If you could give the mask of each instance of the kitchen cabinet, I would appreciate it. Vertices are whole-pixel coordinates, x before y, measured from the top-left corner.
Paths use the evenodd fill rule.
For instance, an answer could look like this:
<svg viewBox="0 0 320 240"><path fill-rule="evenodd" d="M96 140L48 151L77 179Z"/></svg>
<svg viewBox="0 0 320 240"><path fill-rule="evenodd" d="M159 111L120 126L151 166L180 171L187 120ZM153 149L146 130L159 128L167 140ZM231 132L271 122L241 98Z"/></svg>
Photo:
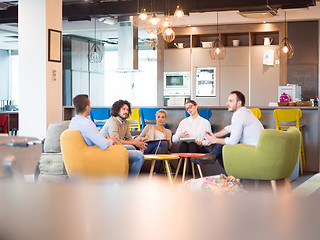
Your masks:
<svg viewBox="0 0 320 240"><path fill-rule="evenodd" d="M191 71L190 53L190 49L188 48L179 49L175 48L177 49L165 49L164 54L164 72L172 72L187 71Z"/></svg>

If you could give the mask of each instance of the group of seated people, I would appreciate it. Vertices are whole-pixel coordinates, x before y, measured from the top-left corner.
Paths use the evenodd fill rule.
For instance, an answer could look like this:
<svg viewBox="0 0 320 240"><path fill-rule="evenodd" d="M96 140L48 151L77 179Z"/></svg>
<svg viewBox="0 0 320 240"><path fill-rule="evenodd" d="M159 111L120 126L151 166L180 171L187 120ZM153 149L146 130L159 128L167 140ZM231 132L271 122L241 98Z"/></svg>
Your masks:
<svg viewBox="0 0 320 240"><path fill-rule="evenodd" d="M80 131L84 140L88 146L98 146L102 149L106 149L113 144L121 144L128 150L129 160L129 175L134 176L138 175L144 162L144 154L167 154L173 143L179 142L179 152L184 153L206 153L203 157L196 158L191 160L197 163L214 163L217 159L223 168L222 149L225 144L236 144L241 143L256 146L263 128L261 123L245 105L245 97L240 91L232 91L229 96L226 104L229 112L233 112L231 124L215 134L211 132L211 126L210 122L199 115L199 108L196 102L192 100L188 101L185 105L186 111L191 115L182 120L173 136L171 130L165 128L164 124L167 118L166 111L162 109L156 112L156 124L146 126L138 137L135 140L131 135L127 119L131 113L131 104L125 100L116 101L112 106L111 111L111 116L106 122L100 132L96 126L88 117L90 113L91 105L88 95L81 94L74 97L73 102L76 111L76 115L70 122L69 129ZM158 162L155 167L156 172L160 166ZM189 140L194 138L194 142Z"/></svg>

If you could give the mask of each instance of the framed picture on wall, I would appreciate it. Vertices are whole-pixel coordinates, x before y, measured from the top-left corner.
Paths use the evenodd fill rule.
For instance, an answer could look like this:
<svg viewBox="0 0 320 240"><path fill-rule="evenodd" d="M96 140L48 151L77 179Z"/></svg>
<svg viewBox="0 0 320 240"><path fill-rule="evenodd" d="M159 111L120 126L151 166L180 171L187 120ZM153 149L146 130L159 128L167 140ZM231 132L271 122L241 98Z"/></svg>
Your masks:
<svg viewBox="0 0 320 240"><path fill-rule="evenodd" d="M58 30L48 29L48 61L57 62L61 62L62 38L62 32Z"/></svg>

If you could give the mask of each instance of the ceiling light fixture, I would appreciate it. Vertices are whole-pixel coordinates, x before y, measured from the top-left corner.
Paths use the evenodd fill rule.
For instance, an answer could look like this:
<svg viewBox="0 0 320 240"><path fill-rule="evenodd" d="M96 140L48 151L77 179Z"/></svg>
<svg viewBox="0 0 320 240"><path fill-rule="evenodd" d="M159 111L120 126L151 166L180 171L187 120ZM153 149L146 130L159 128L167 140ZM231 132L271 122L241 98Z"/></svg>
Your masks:
<svg viewBox="0 0 320 240"><path fill-rule="evenodd" d="M94 43L90 49L88 56L89 62L92 63L99 63L101 62L103 57L103 53L100 48L101 47L97 44L96 31L96 18L94 18L94 30L95 28L94 37Z"/></svg>
<svg viewBox="0 0 320 240"><path fill-rule="evenodd" d="M133 25L136 27L141 28L145 28L147 25L147 21L148 15L146 9L144 7L144 0L143 1L143 6L140 12L139 11L139 0L137 2L137 11L139 15L138 16L133 18Z"/></svg>
<svg viewBox="0 0 320 240"><path fill-rule="evenodd" d="M174 14L175 17L180 18L184 17L184 12L181 7L180 4L180 0L179 1L177 7Z"/></svg>
<svg viewBox="0 0 320 240"><path fill-rule="evenodd" d="M166 42L172 42L175 38L175 33L170 25L169 27L165 28L162 34L163 38Z"/></svg>
<svg viewBox="0 0 320 240"><path fill-rule="evenodd" d="M225 58L226 52L225 48L219 39L218 22L218 11L217 13L217 38L213 43L213 47L214 48L210 49L209 53L212 59L219 60L221 60Z"/></svg>
<svg viewBox="0 0 320 240"><path fill-rule="evenodd" d="M292 44L289 41L287 37L287 28L286 15L286 11L285 13L285 36L281 42L279 46L279 48L277 52L279 58L287 59L291 59L293 57L294 53L294 48Z"/></svg>

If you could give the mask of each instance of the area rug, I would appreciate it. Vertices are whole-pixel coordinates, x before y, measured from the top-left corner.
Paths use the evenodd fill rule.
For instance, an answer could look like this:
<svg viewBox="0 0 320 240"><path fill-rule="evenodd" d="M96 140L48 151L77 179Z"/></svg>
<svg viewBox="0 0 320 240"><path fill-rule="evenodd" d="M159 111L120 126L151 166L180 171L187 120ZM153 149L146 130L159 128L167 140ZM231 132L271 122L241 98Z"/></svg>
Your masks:
<svg viewBox="0 0 320 240"><path fill-rule="evenodd" d="M300 185L296 187L293 191L294 194L303 195L310 195L315 192L315 191L320 190L320 173L317 173L306 181L304 182Z"/></svg>

